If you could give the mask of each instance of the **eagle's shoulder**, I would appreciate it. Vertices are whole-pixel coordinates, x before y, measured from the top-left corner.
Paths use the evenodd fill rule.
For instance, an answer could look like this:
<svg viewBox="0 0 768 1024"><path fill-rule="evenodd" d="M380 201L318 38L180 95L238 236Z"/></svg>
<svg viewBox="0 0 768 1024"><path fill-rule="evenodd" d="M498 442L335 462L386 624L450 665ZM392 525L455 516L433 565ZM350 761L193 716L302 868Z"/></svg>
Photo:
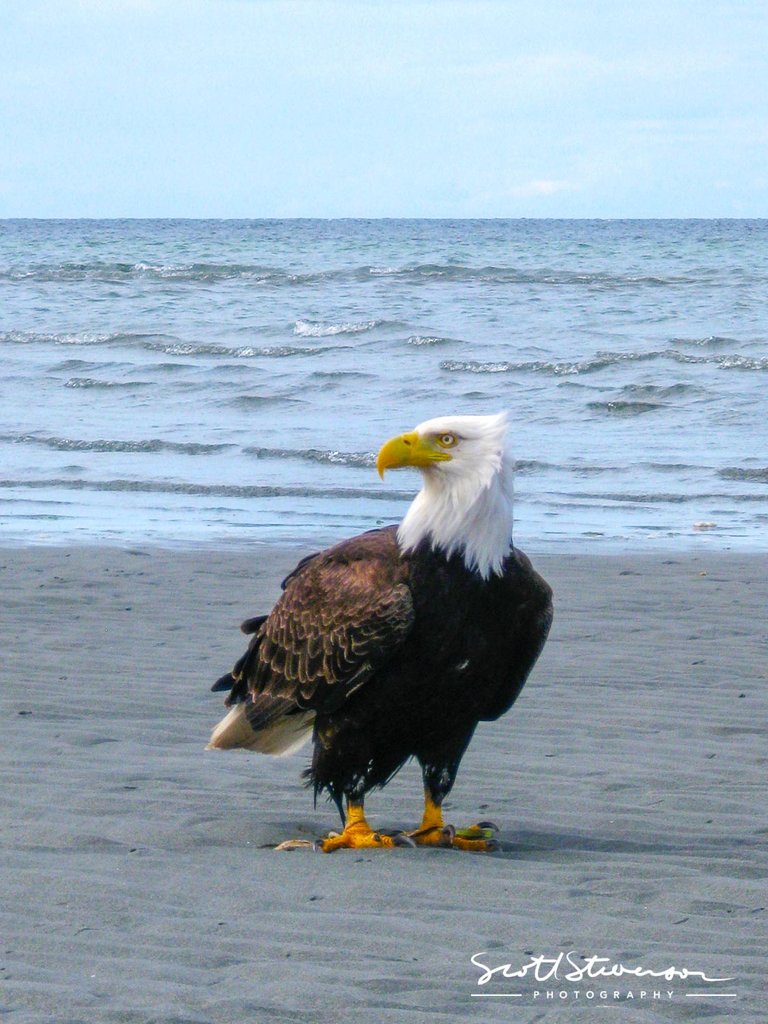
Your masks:
<svg viewBox="0 0 768 1024"><path fill-rule="evenodd" d="M311 574L329 567L348 566L359 562L357 569L362 571L386 568L392 575L403 574L404 567L397 542L397 528L392 526L372 530L345 540L321 551L312 553L302 558L282 582L281 586L284 592L291 583L307 573Z"/></svg>
<svg viewBox="0 0 768 1024"><path fill-rule="evenodd" d="M522 550L514 547L504 562L503 579L508 588L513 589L521 598L529 600L543 608L551 607L553 594L552 589L545 579L535 570L530 559Z"/></svg>

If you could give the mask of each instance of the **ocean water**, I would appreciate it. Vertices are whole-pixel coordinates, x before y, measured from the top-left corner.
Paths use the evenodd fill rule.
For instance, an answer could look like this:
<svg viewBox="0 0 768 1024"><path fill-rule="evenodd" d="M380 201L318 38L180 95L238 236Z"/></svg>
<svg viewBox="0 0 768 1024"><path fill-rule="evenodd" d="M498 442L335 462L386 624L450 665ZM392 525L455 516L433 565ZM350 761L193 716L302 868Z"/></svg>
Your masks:
<svg viewBox="0 0 768 1024"><path fill-rule="evenodd" d="M0 543L222 544L294 539L319 543L400 519L419 482L414 472L391 473L380 482L372 465L383 440L435 414L509 411L517 470L516 541L528 550L731 548L768 548L768 221L183 221L24 221L0 221Z"/></svg>

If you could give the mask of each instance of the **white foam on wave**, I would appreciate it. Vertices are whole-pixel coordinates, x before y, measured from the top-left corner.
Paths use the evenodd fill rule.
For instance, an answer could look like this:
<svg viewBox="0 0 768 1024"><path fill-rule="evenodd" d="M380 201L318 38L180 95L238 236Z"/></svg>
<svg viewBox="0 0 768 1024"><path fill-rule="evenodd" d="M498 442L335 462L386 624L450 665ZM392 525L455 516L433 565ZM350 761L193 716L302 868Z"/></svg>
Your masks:
<svg viewBox="0 0 768 1024"><path fill-rule="evenodd" d="M231 347L213 344L179 343L167 344L147 343L144 347L150 351L154 351L173 356L187 356L233 358L243 359L261 357L278 357L313 354L318 350L306 346L284 345L260 346L243 346Z"/></svg>
<svg viewBox="0 0 768 1024"><path fill-rule="evenodd" d="M443 345L452 343L452 339L439 336L431 336L413 335L408 338L407 343L413 346L432 346Z"/></svg>
<svg viewBox="0 0 768 1024"><path fill-rule="evenodd" d="M298 336L305 337L323 337L344 334L355 334L367 332L378 326L379 321L373 320L361 322L346 322L338 324L331 324L301 319L296 321L293 333Z"/></svg>
<svg viewBox="0 0 768 1024"><path fill-rule="evenodd" d="M119 339L123 336L118 334L99 333L86 331L74 333L44 333L25 331L14 330L0 333L0 342L15 344L44 344L67 345L92 345L101 344Z"/></svg>
<svg viewBox="0 0 768 1024"><path fill-rule="evenodd" d="M146 381L116 381L85 377L72 377L65 382L64 386L68 388L94 388L98 389L111 388L133 388L151 386L150 382Z"/></svg>

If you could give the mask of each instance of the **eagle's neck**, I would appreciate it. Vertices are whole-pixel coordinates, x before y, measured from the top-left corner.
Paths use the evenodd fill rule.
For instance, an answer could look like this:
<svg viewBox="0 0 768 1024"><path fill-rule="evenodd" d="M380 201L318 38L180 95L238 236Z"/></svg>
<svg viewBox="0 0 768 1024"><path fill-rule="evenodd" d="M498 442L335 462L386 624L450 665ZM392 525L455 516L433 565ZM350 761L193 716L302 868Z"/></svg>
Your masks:
<svg viewBox="0 0 768 1024"><path fill-rule="evenodd" d="M502 573L504 560L512 548L513 508L513 480L514 460L505 453L490 475L479 473L472 477L446 474L435 468L423 472L424 486L414 500L398 529L398 543L404 552L412 551L424 540L448 557L458 553L462 556L467 568L485 578Z"/></svg>

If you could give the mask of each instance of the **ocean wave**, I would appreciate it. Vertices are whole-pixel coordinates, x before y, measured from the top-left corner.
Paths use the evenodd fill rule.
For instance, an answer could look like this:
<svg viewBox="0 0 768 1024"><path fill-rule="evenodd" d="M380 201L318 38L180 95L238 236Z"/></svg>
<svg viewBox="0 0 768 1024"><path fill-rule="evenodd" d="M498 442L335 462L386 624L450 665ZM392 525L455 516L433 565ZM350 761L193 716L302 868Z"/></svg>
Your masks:
<svg viewBox="0 0 768 1024"><path fill-rule="evenodd" d="M302 355L313 355L331 350L330 348L320 349L314 347L290 345L238 346L233 347L206 343L189 343L183 342L161 343L147 342L143 347L148 350L174 356L211 356L221 358L234 358L243 359L263 357L268 358L278 358Z"/></svg>
<svg viewBox="0 0 768 1024"><path fill-rule="evenodd" d="M725 480L745 481L749 481L761 483L768 483L768 467L762 468L753 468L727 467L718 471L718 476Z"/></svg>
<svg viewBox="0 0 768 1024"><path fill-rule="evenodd" d="M301 398L281 393L272 393L266 395L252 394L246 394L237 396L230 400L229 404L247 410L257 409L263 406L286 403L300 403L305 401Z"/></svg>
<svg viewBox="0 0 768 1024"><path fill-rule="evenodd" d="M768 357L763 357L757 358L744 356L730 355L717 357L715 361L718 366L723 369L755 370L760 371L768 370Z"/></svg>
<svg viewBox="0 0 768 1024"><path fill-rule="evenodd" d="M761 371L768 369L768 357L753 357L734 354L710 355L712 356L697 355L672 350L661 355L679 363L688 364L706 364L716 366L722 369L754 370Z"/></svg>
<svg viewBox="0 0 768 1024"><path fill-rule="evenodd" d="M583 499L593 504L603 502L613 502L623 504L648 505L671 504L677 505L721 501L737 504L754 504L766 501L764 494L735 494L716 492L614 492L575 492L567 494L567 499Z"/></svg>
<svg viewBox="0 0 768 1024"><path fill-rule="evenodd" d="M665 463L650 462L648 463L641 463L640 465L656 472L680 474L691 472L711 471L712 467L675 462Z"/></svg>
<svg viewBox="0 0 768 1024"><path fill-rule="evenodd" d="M202 283L238 279L257 283L286 283L296 276L280 268L249 264L185 263L115 262L104 261L89 263L68 262L57 264L41 264L0 269L0 280L16 281L51 282L101 281L108 282L138 280L178 281Z"/></svg>
<svg viewBox="0 0 768 1024"><path fill-rule="evenodd" d="M41 283L78 282L128 283L134 281L187 283L192 284L213 284L233 281L260 287L290 287L330 283L370 277L369 267L323 269L303 271L261 264L201 262L183 263L155 263L147 261L128 262L112 261L91 262L67 262L56 264L32 264L25 266L0 268L0 281Z"/></svg>
<svg viewBox="0 0 768 1024"><path fill-rule="evenodd" d="M154 333L104 332L83 331L77 332L46 333L31 331L12 330L0 332L0 344L74 346L130 346L136 344L144 348L162 350L163 346L168 346L177 343L177 339L161 334Z"/></svg>
<svg viewBox="0 0 768 1024"><path fill-rule="evenodd" d="M378 487L366 488L338 487L322 488L288 485L251 485L197 484L175 481L119 479L93 480L78 478L50 478L52 479L18 480L6 479L0 480L0 489L43 490L48 489L82 491L164 494L195 497L252 498L295 497L342 499L354 499L363 498L375 501L399 501L412 497L412 492L395 490L385 490Z"/></svg>
<svg viewBox="0 0 768 1024"><path fill-rule="evenodd" d="M59 451L72 451L118 453L155 453L164 451L188 455L201 455L214 454L234 446L226 443L210 444L191 442L173 442L160 439L132 440L108 439L81 439L31 434L0 434L0 442L43 447Z"/></svg>
<svg viewBox="0 0 768 1024"><path fill-rule="evenodd" d="M345 322L338 324L332 324L301 319L294 324L293 332L296 336L317 338L347 334L357 334L364 333L385 325L386 321L376 320L371 320L360 322Z"/></svg>
<svg viewBox="0 0 768 1024"><path fill-rule="evenodd" d="M68 388L90 388L99 389L122 388L137 388L151 386L151 382L143 381L112 381L90 378L72 377L65 382L64 386Z"/></svg>
<svg viewBox="0 0 768 1024"><path fill-rule="evenodd" d="M371 452L343 452L335 450L307 449L291 449L251 446L243 449L245 453L260 459L294 459L317 463L369 468L375 466L376 456Z"/></svg>
<svg viewBox="0 0 768 1024"><path fill-rule="evenodd" d="M556 270L546 267L529 269L499 265L474 266L455 263L425 263L412 265L378 267L372 266L361 268L355 274L359 277L375 277L379 276L396 277L414 282L435 281L452 283L465 281L498 284L577 286L582 285L612 289L631 287L663 287L684 284L701 284L701 278L687 275L655 275L577 270Z"/></svg>
<svg viewBox="0 0 768 1024"><path fill-rule="evenodd" d="M673 338L672 343L678 345L686 345L699 348L720 348L727 345L738 345L741 343L736 339L724 336L711 335L699 338Z"/></svg>
<svg viewBox="0 0 768 1024"><path fill-rule="evenodd" d="M655 411L665 407L662 403L634 401L611 400L602 402L591 402L587 403L587 407L593 411L612 415L625 416L633 416Z"/></svg>
<svg viewBox="0 0 768 1024"><path fill-rule="evenodd" d="M639 353L597 352L591 359L572 361L555 361L543 360L482 362L475 360L462 361L454 360L447 360L440 363L440 368L450 372L466 372L482 374L521 372L529 372L549 374L557 376L566 375L574 375L593 372L627 361L640 361L656 359L664 354L659 352Z"/></svg>
<svg viewBox="0 0 768 1024"><path fill-rule="evenodd" d="M311 373L310 378L323 381L328 380L336 381L363 380L377 381L376 374L355 370L339 370L315 370Z"/></svg>
<svg viewBox="0 0 768 1024"><path fill-rule="evenodd" d="M43 344L66 345L99 345L126 338L123 334L100 333L87 331L74 333L41 333L37 332L12 330L0 332L0 344L15 344L26 345Z"/></svg>
<svg viewBox="0 0 768 1024"><path fill-rule="evenodd" d="M479 374L526 372L563 376L593 373L626 362L668 360L685 364L709 364L725 370L731 369L761 371L768 369L768 357L757 358L737 355L695 355L674 350L655 350L647 352L598 352L592 358L570 361L553 361L547 360L511 361L446 360L440 363L440 368L449 372L465 372Z"/></svg>
<svg viewBox="0 0 768 1024"><path fill-rule="evenodd" d="M96 361L77 358L67 358L50 366L49 370L54 373L75 372L104 372L118 370L132 369L134 368L132 363L110 361Z"/></svg>
<svg viewBox="0 0 768 1024"><path fill-rule="evenodd" d="M533 459L516 459L514 464L515 472L524 474L566 469L566 467Z"/></svg>
<svg viewBox="0 0 768 1024"><path fill-rule="evenodd" d="M110 283L137 280L207 283L237 281L260 285L284 286L309 285L337 280L368 280L379 277L395 277L412 281L482 282L504 284L582 285L615 288L645 286L657 287L681 284L701 284L701 276L673 275L620 274L603 271L565 270L542 267L529 269L500 265L475 266L456 263L429 263L394 266L363 265L351 268L341 267L305 271L263 264L204 262L155 262L140 260L135 262L113 261L42 263L0 268L0 281L55 282L100 281Z"/></svg>
<svg viewBox="0 0 768 1024"><path fill-rule="evenodd" d="M637 467L633 464L629 465L577 463L551 463L538 460L517 460L515 464L516 472L527 474L544 473L554 473L563 474L577 478L606 475L620 476L628 473L635 476ZM643 468L662 473L672 473L678 476L692 471L699 472L703 469L711 473L711 467L694 466L687 463L641 463Z"/></svg>
<svg viewBox="0 0 768 1024"><path fill-rule="evenodd" d="M682 395L693 393L702 393L702 389L695 385L680 382L672 385L634 384L623 385L620 390L622 394L632 395L638 398L672 398Z"/></svg>
<svg viewBox="0 0 768 1024"><path fill-rule="evenodd" d="M438 346L456 344L455 340L447 337L437 336L432 336L412 335L407 340L407 344L415 346Z"/></svg>

